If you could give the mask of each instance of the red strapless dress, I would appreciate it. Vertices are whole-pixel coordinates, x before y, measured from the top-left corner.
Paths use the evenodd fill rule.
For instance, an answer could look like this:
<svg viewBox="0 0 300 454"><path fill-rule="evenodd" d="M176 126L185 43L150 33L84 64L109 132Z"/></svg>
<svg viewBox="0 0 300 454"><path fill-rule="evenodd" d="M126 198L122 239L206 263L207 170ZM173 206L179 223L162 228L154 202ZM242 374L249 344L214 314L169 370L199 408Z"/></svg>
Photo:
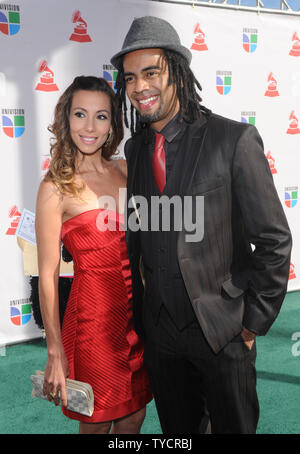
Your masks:
<svg viewBox="0 0 300 454"><path fill-rule="evenodd" d="M89 383L94 390L94 412L91 418L63 409L63 413L70 418L85 422L102 422L117 419L140 409L152 399L152 395L148 378L143 361L144 345L133 330L132 313L132 298L131 275L125 240L122 216L112 211L97 209L81 213L63 223L62 238L64 244L73 257L74 271L74 278L64 317L62 332L62 339L70 370L69 378Z"/></svg>

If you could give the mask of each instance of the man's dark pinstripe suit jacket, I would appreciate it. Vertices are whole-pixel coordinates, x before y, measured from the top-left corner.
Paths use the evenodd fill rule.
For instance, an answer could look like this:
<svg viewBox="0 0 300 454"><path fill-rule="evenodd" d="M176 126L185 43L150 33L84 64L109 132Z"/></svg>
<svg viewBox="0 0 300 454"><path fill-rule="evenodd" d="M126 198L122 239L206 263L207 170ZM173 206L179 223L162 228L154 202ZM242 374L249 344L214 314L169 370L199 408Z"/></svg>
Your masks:
<svg viewBox="0 0 300 454"><path fill-rule="evenodd" d="M244 326L258 335L265 335L278 315L286 293L289 271L292 240L286 217L274 185L268 162L264 154L262 139L254 126L230 120L211 113L188 125L182 142L186 156L185 164L182 170L180 195L204 195L204 218L198 221L204 223L204 236L200 242L187 242L184 228L178 233L176 246L180 269L192 306L206 338L215 353L219 352ZM126 230L126 239L132 272L134 321L136 332L143 338L142 311L145 290L140 275L140 254L139 233ZM138 170L138 156L143 150L143 134L139 133L128 140L125 146L125 153L128 168L127 201L136 194L135 175Z"/></svg>

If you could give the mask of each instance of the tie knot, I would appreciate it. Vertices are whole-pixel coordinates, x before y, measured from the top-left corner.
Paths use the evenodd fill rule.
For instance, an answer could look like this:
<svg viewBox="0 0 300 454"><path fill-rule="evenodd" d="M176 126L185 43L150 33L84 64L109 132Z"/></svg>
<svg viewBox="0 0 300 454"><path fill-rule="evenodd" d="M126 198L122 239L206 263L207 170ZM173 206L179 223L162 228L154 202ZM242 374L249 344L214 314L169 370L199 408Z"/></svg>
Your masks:
<svg viewBox="0 0 300 454"><path fill-rule="evenodd" d="M162 147L165 141L165 139L163 135L159 133L156 133L156 135L155 148L159 148Z"/></svg>

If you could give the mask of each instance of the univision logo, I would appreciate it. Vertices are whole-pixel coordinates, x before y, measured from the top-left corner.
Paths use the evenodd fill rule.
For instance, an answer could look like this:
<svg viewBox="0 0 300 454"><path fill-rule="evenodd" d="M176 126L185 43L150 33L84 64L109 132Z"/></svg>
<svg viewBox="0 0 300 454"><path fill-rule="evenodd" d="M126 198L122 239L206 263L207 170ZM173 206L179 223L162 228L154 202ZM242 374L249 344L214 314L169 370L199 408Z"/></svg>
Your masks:
<svg viewBox="0 0 300 454"><path fill-rule="evenodd" d="M20 8L18 5L4 4L0 4L0 31L4 34L9 36L14 35L18 33L20 29Z"/></svg>
<svg viewBox="0 0 300 454"><path fill-rule="evenodd" d="M244 50L248 53L251 53L255 51L257 47L258 35L258 31L259 30L255 29L244 28L243 31L243 46Z"/></svg>
<svg viewBox="0 0 300 454"><path fill-rule="evenodd" d="M103 67L103 77L109 84L113 89L116 93L116 89L115 85L117 77L118 72L113 65L108 64L104 64Z"/></svg>
<svg viewBox="0 0 300 454"><path fill-rule="evenodd" d="M241 112L241 122L253 125L255 125L256 113L257 112Z"/></svg>
<svg viewBox="0 0 300 454"><path fill-rule="evenodd" d="M2 130L8 137L13 138L19 138L24 133L25 129L25 116L24 109L2 109Z"/></svg>
<svg viewBox="0 0 300 454"><path fill-rule="evenodd" d="M231 91L232 77L232 72L230 71L217 71L216 74L216 88L219 94L223 95L227 95Z"/></svg>
<svg viewBox="0 0 300 454"><path fill-rule="evenodd" d="M10 319L13 324L17 326L22 326L28 323L30 320L32 316L32 306L28 297L23 299L15 300L10 301Z"/></svg>
<svg viewBox="0 0 300 454"><path fill-rule="evenodd" d="M298 198L298 187L296 186L294 187L286 187L285 190L285 205L289 208L293 208L297 204Z"/></svg>

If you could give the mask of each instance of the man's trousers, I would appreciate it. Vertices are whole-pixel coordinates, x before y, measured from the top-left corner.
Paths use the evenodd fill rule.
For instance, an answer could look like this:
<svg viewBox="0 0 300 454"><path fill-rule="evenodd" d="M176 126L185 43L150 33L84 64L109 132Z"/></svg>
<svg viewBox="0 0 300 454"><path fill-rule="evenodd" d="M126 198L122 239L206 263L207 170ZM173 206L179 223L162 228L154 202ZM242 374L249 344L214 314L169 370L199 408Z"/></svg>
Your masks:
<svg viewBox="0 0 300 454"><path fill-rule="evenodd" d="M211 433L220 434L228 433L235 434L247 434L256 432L259 414L259 407L256 389L256 372L255 368L256 350L255 341L250 351L239 334L216 355L208 344L199 325L195 320L180 332L166 310L163 305L156 325L147 304L145 300L143 319L146 336L145 363L148 370L158 413L163 433L174 434L188 434L207 433L208 414L211 426Z"/></svg>

